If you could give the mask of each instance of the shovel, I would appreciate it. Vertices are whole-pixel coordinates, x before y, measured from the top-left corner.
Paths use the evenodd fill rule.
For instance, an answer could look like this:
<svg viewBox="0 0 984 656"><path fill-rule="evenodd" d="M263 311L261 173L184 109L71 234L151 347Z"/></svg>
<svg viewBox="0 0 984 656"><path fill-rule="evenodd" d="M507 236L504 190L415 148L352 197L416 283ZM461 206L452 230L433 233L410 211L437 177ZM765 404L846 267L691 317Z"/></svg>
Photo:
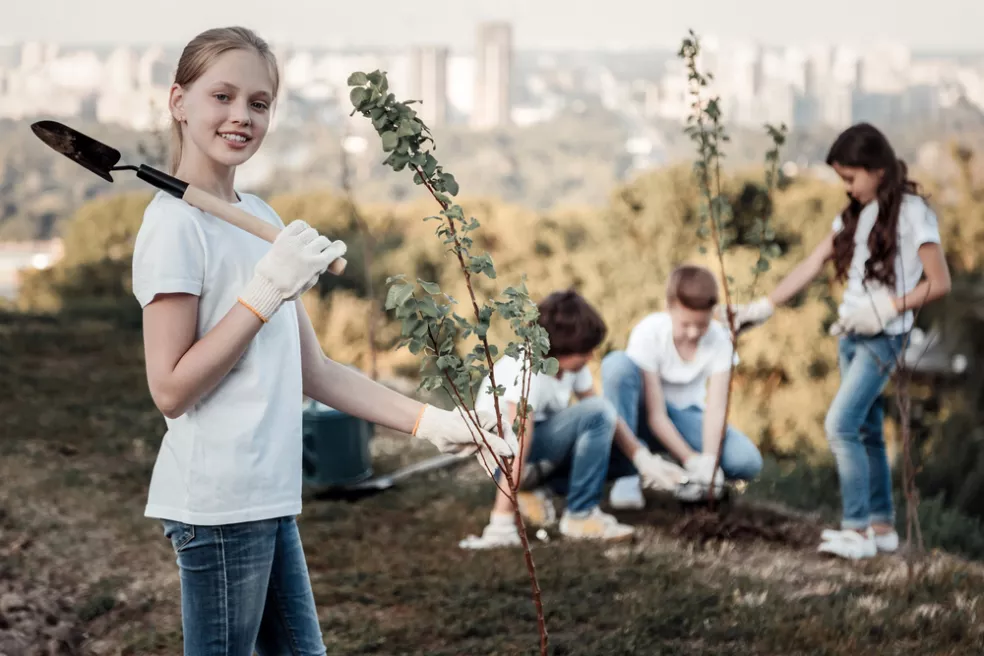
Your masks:
<svg viewBox="0 0 984 656"><path fill-rule="evenodd" d="M120 165L121 153L115 149L56 121L45 120L31 124L32 131L47 145L109 182L113 182L111 171L130 170L135 171L138 178L184 201L193 206L270 243L274 241L280 232L279 228L199 188L147 165ZM334 274L341 275L346 265L345 258L337 258L327 269Z"/></svg>

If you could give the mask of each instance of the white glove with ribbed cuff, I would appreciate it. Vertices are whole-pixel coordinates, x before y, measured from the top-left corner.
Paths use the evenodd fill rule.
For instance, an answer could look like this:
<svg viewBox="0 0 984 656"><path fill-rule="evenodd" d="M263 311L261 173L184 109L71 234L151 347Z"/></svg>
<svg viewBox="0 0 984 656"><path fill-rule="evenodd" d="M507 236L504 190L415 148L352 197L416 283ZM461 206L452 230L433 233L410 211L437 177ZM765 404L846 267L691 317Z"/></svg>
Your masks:
<svg viewBox="0 0 984 656"><path fill-rule="evenodd" d="M295 300L313 286L332 262L346 253L347 247L343 241L332 241L321 235L302 220L295 220L286 226L277 237L269 250L257 263L254 275L237 300L250 309L264 322L268 321L284 302Z"/></svg>
<svg viewBox="0 0 984 656"><path fill-rule="evenodd" d="M501 458L513 458L519 453L518 443L507 421L503 421L504 439L491 431L497 430L495 413L481 411L477 414L483 430L480 434L471 422L457 409L447 411L426 403L422 409L412 433L414 437L428 440L442 452L459 454L474 453L486 472L494 472L497 466L495 458L489 453L489 449Z"/></svg>
<svg viewBox="0 0 984 656"><path fill-rule="evenodd" d="M895 304L895 294L887 288L881 285L870 285L868 296L859 306L838 319L831 327L829 332L833 337L845 333L866 336L876 335L882 332L888 324L901 314Z"/></svg>
<svg viewBox="0 0 984 656"><path fill-rule="evenodd" d="M768 297L763 296L750 303L741 305L734 306L734 318L736 330L740 332L745 329L757 326L765 322L774 314L775 308L773 304ZM727 318L725 315L724 321L727 326Z"/></svg>
<svg viewBox="0 0 984 656"><path fill-rule="evenodd" d="M639 474L644 487L648 489L670 491L688 480L687 472L680 466L654 454L645 448L641 447L636 450L632 462Z"/></svg>

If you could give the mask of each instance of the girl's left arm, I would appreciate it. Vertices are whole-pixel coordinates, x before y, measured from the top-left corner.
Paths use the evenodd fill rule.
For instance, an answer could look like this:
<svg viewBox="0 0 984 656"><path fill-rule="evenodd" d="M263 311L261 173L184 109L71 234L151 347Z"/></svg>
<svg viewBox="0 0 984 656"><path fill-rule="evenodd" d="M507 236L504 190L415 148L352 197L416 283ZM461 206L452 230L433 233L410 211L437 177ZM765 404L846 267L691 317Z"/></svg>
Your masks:
<svg viewBox="0 0 984 656"><path fill-rule="evenodd" d="M392 390L353 369L333 361L324 354L310 319L301 300L297 298L296 303L299 328L302 368L303 391L304 395L340 411L366 420L371 423L412 434L418 417L424 406L419 402Z"/></svg>
<svg viewBox="0 0 984 656"><path fill-rule="evenodd" d="M948 294L951 288L951 280L943 249L939 243L929 242L920 246L918 252L924 271L924 277L910 293L894 301L896 309L900 312L917 309Z"/></svg>

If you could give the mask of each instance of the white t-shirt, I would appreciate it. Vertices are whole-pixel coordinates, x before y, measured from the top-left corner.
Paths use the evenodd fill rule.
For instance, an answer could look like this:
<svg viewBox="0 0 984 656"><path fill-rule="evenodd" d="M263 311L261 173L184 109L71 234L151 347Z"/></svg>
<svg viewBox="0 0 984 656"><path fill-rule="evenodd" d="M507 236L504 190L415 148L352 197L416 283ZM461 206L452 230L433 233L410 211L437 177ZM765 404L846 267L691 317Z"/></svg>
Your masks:
<svg viewBox="0 0 984 656"><path fill-rule="evenodd" d="M919 283L923 273L923 267L918 252L919 247L926 243L941 243L937 216L921 197L906 193L901 205L898 226L898 247L895 265L896 277L896 295L901 297L908 293ZM840 317L863 304L870 305L871 301L862 283L866 263L869 257L868 238L878 216L878 204L877 200L866 205L860 214L854 240L855 244L853 256L843 299L839 309ZM913 326L914 313L910 309L884 326L887 334L902 334ZM844 228L842 219L839 214L832 223L835 234Z"/></svg>
<svg viewBox="0 0 984 656"><path fill-rule="evenodd" d="M707 331L698 344L692 359L685 360L680 356L673 341L673 329L671 315L666 312L656 312L646 316L631 330L626 349L626 355L639 367L645 371L659 374L666 404L679 409L695 406L701 408L705 407L708 378L715 373L729 370L733 361L737 365L738 357L733 348L728 329L718 321L712 320Z"/></svg>
<svg viewBox="0 0 984 656"><path fill-rule="evenodd" d="M898 252L895 258L895 292L900 298L912 291L922 277L923 271L922 261L919 257L919 247L927 243L940 244L940 230L935 213L923 199L913 194L906 194L899 209ZM868 249L868 237L878 218L878 200L866 204L858 219L858 227L854 235L854 251L843 299L837 312L842 316L861 305L872 303L863 285L865 265L871 255ZM891 321L885 326L885 332L890 335L898 335L911 329L915 317L911 309ZM844 223L839 214L834 220L833 228L835 233L844 229Z"/></svg>
<svg viewBox="0 0 984 656"><path fill-rule="evenodd" d="M298 514L301 510L302 406L303 398L297 313L293 303L284 303L252 340L242 358L215 388L179 418L166 420L167 427L152 475L145 515L193 524L216 525ZM216 325L237 301L238 294L252 278L257 261L269 250L270 244L161 191L147 206L135 243L132 269L134 294L143 308L160 293L183 292L200 296L196 340ZM284 224L272 208L256 196L241 193L237 206L281 228Z"/></svg>
<svg viewBox="0 0 984 656"><path fill-rule="evenodd" d="M538 373L531 376L527 400L534 410L533 421L542 421L570 406L572 393L584 393L593 389L593 379L590 371L586 365L577 372L566 371L561 373L559 378L542 373ZM519 404L522 394L522 360L504 355L494 366L496 384L504 388L505 392L499 399L499 406L505 418L507 412L505 402ZM494 397L490 391L490 377L486 376L478 390L475 406L476 410L487 410L494 413Z"/></svg>

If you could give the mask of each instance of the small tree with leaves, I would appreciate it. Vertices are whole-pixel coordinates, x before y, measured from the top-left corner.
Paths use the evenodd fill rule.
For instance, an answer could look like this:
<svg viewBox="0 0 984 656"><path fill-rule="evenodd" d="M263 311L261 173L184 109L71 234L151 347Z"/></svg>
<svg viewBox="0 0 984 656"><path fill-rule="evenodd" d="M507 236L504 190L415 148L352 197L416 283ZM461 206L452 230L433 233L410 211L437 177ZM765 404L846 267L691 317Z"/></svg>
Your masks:
<svg viewBox="0 0 984 656"><path fill-rule="evenodd" d="M733 349L737 353L739 333L733 309L734 278L728 275L725 265L725 253L734 243L736 234L732 207L725 192L722 171L722 161L725 157L723 146L729 139L723 120L720 97L707 93L714 74L700 72L700 42L695 33L690 30L689 37L684 39L677 55L684 60L688 74L691 113L687 117L685 132L697 146L698 157L694 163L693 170L700 193L698 237L712 239L724 292L725 308ZM765 155L767 200L760 217L756 217L746 239L759 248L759 257L752 271L754 275L751 287L755 286L760 275L770 269L770 260L778 255L780 250L775 241L775 233L769 221L772 206L771 198L778 181L780 150L786 139L787 127L782 124L777 127L770 125L764 126L774 146ZM733 363L728 391L720 446L715 457L715 472L719 468L727 432L726 428L730 407L734 377ZM713 504L713 489L708 497ZM708 249L702 245L699 250L703 253Z"/></svg>
<svg viewBox="0 0 984 656"><path fill-rule="evenodd" d="M723 122L720 98L708 92L714 74L699 71L701 49L698 37L690 30L689 37L684 39L678 54L686 63L692 103L685 131L697 145L698 157L694 165L694 174L701 194L699 237L712 237L724 289L726 314L733 346L737 353L739 335L732 303L734 279L725 271L725 253L733 243L732 209L723 191L722 162L725 156L722 146L729 141ZM898 412L903 455L902 489L907 502L906 516L907 542L911 547L908 563L910 582L914 574L914 556L924 550L918 515L919 494L916 486L912 452L910 383L914 371L905 358L910 336L907 332L901 349L893 354L892 361L881 363L887 372L891 368L896 407ZM759 257L752 270L753 276L750 291L754 290L760 275L770 270L770 261L781 253L769 221L772 203L768 201L760 219L756 217L748 240L759 248ZM765 129L774 146L765 155L767 198L771 198L778 181L780 150L786 139L787 127L783 124L777 127L766 124ZM726 430L715 462L719 466ZM730 406L731 390L729 385L728 399ZM727 424L728 409L726 405L725 420Z"/></svg>
<svg viewBox="0 0 984 656"><path fill-rule="evenodd" d="M496 316L508 322L515 337L503 350L504 355L518 358L522 364L521 397L512 427L523 453L531 407L526 401L533 374L556 375L559 362L546 356L550 343L546 332L537 322L539 311L530 298L524 279L517 285L504 288L498 298L478 299L473 282L476 275L496 280L495 267L490 253L476 253L471 234L481 226L475 218L466 218L462 208L451 199L459 193L458 183L434 156L435 145L430 131L411 106L415 101L399 102L389 90L386 73L376 70L370 73L354 72L348 80L353 111L370 120L380 138L381 148L388 154L383 163L396 171L412 171L414 184L424 186L440 207L440 213L423 220L437 222L435 234L453 257L457 259L468 295L469 311L460 311L458 301L434 282L397 275L388 278L385 308L401 320L401 346L422 357L420 387L426 391L443 390L455 406L471 423L477 436L481 435L479 419L474 410L475 395L481 382L488 376L495 409L497 433L502 436L505 430L499 399L506 389L495 381L494 361L500 349L489 341L489 329ZM520 476L512 476L512 461L493 455L494 463L484 462L490 476L497 467L505 480L496 480L496 485L510 499L527 566L537 617L541 654L547 654L548 636L537 575L517 497ZM462 355L467 340L475 345Z"/></svg>

